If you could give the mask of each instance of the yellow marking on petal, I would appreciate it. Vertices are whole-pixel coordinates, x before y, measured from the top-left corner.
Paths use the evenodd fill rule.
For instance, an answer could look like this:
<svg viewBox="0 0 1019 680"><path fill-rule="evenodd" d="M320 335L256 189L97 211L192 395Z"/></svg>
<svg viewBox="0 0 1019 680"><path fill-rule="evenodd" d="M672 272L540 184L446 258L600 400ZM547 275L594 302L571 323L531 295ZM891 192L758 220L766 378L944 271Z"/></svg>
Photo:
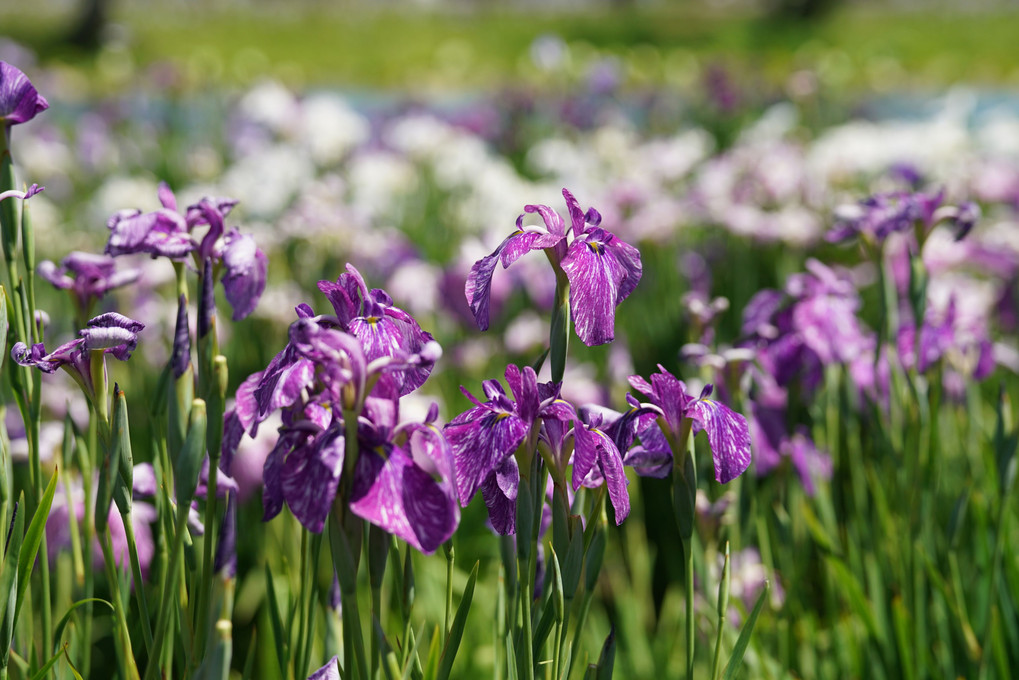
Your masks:
<svg viewBox="0 0 1019 680"><path fill-rule="evenodd" d="M601 242L593 242L589 241L585 244L596 254L601 256L604 246Z"/></svg>

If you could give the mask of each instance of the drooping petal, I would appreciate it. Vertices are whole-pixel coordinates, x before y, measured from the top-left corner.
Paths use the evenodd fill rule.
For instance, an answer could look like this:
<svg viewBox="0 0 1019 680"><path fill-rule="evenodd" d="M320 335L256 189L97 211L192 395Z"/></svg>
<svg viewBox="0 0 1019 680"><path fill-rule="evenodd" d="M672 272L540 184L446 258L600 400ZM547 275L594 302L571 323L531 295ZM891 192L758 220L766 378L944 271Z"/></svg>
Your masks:
<svg viewBox="0 0 1019 680"><path fill-rule="evenodd" d="M313 438L303 446L295 447L286 458L280 471L282 493L290 510L306 529L315 533L321 532L336 494L344 461L344 439L340 428L336 427Z"/></svg>
<svg viewBox="0 0 1019 680"><path fill-rule="evenodd" d="M737 477L747 469L751 460L750 434L746 419L719 402L708 399L700 399L691 404L689 414L698 428L706 431L712 451L716 480L720 483L726 483Z"/></svg>
<svg viewBox="0 0 1019 680"><path fill-rule="evenodd" d="M372 523L401 538L423 553L430 554L452 535L459 521L459 511L451 491L418 467L400 447L392 447L385 459L376 450L362 451L358 459L350 504L351 511Z"/></svg>
<svg viewBox="0 0 1019 680"><path fill-rule="evenodd" d="M587 233L571 242L561 264L570 282L570 300L571 314L577 334L586 345L593 346L610 342L614 337L614 320L615 308L636 286L640 279L641 269L639 255L636 250L600 228L593 228Z"/></svg>
<svg viewBox="0 0 1019 680"><path fill-rule="evenodd" d="M456 469L457 487L461 504L466 506L489 474L501 466L503 459L512 455L523 440L529 428L528 424L514 414L485 409L476 420L459 423L453 422L446 426L444 432L452 447Z"/></svg>
<svg viewBox="0 0 1019 680"><path fill-rule="evenodd" d="M516 533L516 501L520 482L519 471L515 458L511 456L506 458L498 469L489 474L482 485L481 490L493 529L500 535L512 535Z"/></svg>
<svg viewBox="0 0 1019 680"><path fill-rule="evenodd" d="M622 457L611 437L601 430L588 428L579 418L575 423L574 430L575 447L574 451L572 483L574 492L582 486L599 486L604 482L615 511L616 523L620 524L629 514L630 506Z"/></svg>

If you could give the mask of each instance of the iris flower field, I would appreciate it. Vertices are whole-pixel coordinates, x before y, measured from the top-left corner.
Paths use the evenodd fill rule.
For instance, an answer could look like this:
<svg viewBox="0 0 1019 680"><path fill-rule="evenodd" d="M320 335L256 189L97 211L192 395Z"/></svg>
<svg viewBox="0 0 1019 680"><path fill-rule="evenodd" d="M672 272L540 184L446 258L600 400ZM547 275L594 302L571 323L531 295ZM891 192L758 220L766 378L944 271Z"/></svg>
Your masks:
<svg viewBox="0 0 1019 680"><path fill-rule="evenodd" d="M96 1L0 9L0 528L0 678L528 679L761 678L1011 678L1019 664L1019 572L1016 486L1019 415L1019 62L1013 42L1019 14L994 3L967 11L866 3L571 3L491 9L469 2L153 4ZM79 8L101 8L93 28L68 32Z"/></svg>

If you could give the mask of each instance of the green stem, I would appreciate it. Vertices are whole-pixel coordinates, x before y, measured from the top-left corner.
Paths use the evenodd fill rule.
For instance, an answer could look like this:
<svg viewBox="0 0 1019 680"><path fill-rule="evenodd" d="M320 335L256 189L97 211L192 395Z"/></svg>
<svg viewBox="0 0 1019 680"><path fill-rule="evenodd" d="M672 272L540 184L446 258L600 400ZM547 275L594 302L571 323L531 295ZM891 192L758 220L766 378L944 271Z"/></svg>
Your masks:
<svg viewBox="0 0 1019 680"><path fill-rule="evenodd" d="M688 680L693 680L695 631L694 626L694 564L692 539L684 540L685 562L685 593L686 599L685 606L686 628L686 676Z"/></svg>
<svg viewBox="0 0 1019 680"><path fill-rule="evenodd" d="M572 644L570 654L566 662L565 672L562 679L567 680L569 679L573 663L580 653L580 647L582 643L582 634L594 595L593 591L585 591L577 621Z"/></svg>
<svg viewBox="0 0 1019 680"><path fill-rule="evenodd" d="M145 651L152 649L152 635L150 618L145 590L145 585L142 574L133 527L132 517L130 513L125 513L122 517L128 545L134 585L134 590L138 603Z"/></svg>
<svg viewBox="0 0 1019 680"><path fill-rule="evenodd" d="M450 629L452 624L452 600L453 590L454 552L451 541L449 547L446 551L446 588L445 611L444 623L441 641L443 645Z"/></svg>
<svg viewBox="0 0 1019 680"><path fill-rule="evenodd" d="M100 541L103 554L105 571L110 590L110 598L113 606L116 619L114 641L120 664L121 677L130 680L138 680L139 676L132 649L124 608L121 597L120 581L117 570L109 531L107 530Z"/></svg>
<svg viewBox="0 0 1019 680"><path fill-rule="evenodd" d="M196 611L195 660L198 664L204 656L206 644L208 625L213 618L213 612L211 611L212 589L214 578L214 550L218 528L217 514L218 510L217 486L218 482L218 455L215 461L210 460L207 487L205 522L205 531L203 550L203 574L198 596L198 601Z"/></svg>
<svg viewBox="0 0 1019 680"><path fill-rule="evenodd" d="M175 529L175 537L168 565L167 571L164 576L160 606L156 629L153 638L153 645L144 676L145 680L155 680L158 674L163 645L167 635L167 628L171 614L176 608L173 604L175 593L178 587L178 573L183 553L184 537L189 507L180 504L177 509L177 515Z"/></svg>

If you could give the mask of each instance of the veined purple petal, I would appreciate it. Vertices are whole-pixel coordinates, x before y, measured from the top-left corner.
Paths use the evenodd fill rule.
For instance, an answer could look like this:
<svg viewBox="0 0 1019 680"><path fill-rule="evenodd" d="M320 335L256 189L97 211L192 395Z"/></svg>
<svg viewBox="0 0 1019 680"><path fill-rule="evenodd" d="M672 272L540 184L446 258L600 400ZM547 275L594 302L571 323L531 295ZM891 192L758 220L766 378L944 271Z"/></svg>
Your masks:
<svg viewBox="0 0 1019 680"><path fill-rule="evenodd" d="M608 247L615 237L600 229L595 229L570 243L561 265L570 282L570 300L571 314L578 337L588 346L604 344L613 340L615 308L621 300L621 287L626 283L626 295L636 286L636 281L627 282L632 264L628 260L625 266L614 248ZM636 263L639 268L639 256ZM639 281L639 269L637 275Z"/></svg>
<svg viewBox="0 0 1019 680"><path fill-rule="evenodd" d="M490 521L494 530L501 535L512 535L516 533L516 501L520 482L519 471L515 457L510 456L505 459L500 467L488 475L481 487L483 498L489 513Z"/></svg>
<svg viewBox="0 0 1019 680"><path fill-rule="evenodd" d="M471 311L480 330L486 331L489 327L491 284L492 278L495 268L499 261L499 255L506 242L505 240L491 255L483 257L472 266L465 283L465 295Z"/></svg>
<svg viewBox="0 0 1019 680"><path fill-rule="evenodd" d="M539 401L537 377L533 368L526 366L522 369L510 363L505 370L505 379L510 388L516 403L516 411L519 417L529 424L533 423L538 414Z"/></svg>
<svg viewBox="0 0 1019 680"><path fill-rule="evenodd" d="M522 256L533 250L538 250L553 247L563 239L561 235L549 233L518 231L510 235L503 243L500 258L501 263L504 269L508 267Z"/></svg>
<svg viewBox="0 0 1019 680"><path fill-rule="evenodd" d="M342 327L347 328L352 319L360 315L360 300L358 283L352 275L344 273L340 275L335 283L328 281L319 281L317 287L329 300Z"/></svg>
<svg viewBox="0 0 1019 680"><path fill-rule="evenodd" d="M350 504L351 511L370 522L403 539L423 553L430 554L452 535L459 521L459 511L449 488L438 482L414 464L412 459L399 447L392 447L385 459L376 450L362 451L358 459Z"/></svg>
<svg viewBox="0 0 1019 680"><path fill-rule="evenodd" d="M0 60L0 128L29 121L39 113L47 109L49 105L45 97L39 94L26 75L16 67Z"/></svg>
<svg viewBox="0 0 1019 680"><path fill-rule="evenodd" d="M453 449L457 480L457 487L461 504L466 506L489 474L499 467L505 458L512 455L523 440L529 429L528 424L514 414L487 410L475 420L459 423L453 422L446 426L444 432Z"/></svg>
<svg viewBox="0 0 1019 680"><path fill-rule="evenodd" d="M282 493L290 510L306 529L315 533L321 532L336 495L344 460L344 439L340 427L334 427L290 451L280 470L280 478Z"/></svg>
<svg viewBox="0 0 1019 680"><path fill-rule="evenodd" d="M747 469L751 460L750 434L746 419L719 402L708 399L696 400L690 407L690 416L700 428L706 431L711 446L716 478L719 483L726 483L737 477Z"/></svg>
<svg viewBox="0 0 1019 680"><path fill-rule="evenodd" d="M573 463L572 483L574 492L582 485L599 486L605 484L615 512L617 526L629 515L630 506L622 457L611 437L601 430L588 428L582 421L576 420L574 427L574 435L575 445Z"/></svg>

